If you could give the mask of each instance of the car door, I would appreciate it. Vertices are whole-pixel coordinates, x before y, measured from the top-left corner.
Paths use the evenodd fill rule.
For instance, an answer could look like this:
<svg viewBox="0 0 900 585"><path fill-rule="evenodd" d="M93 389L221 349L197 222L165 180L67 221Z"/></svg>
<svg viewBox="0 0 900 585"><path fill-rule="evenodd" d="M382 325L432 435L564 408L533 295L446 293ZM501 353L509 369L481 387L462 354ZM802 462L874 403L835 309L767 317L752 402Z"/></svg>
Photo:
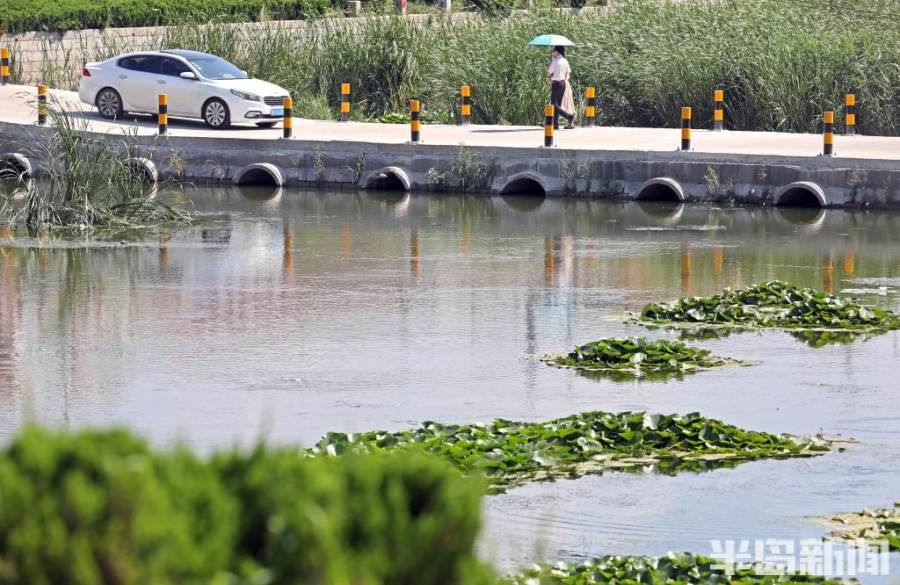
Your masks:
<svg viewBox="0 0 900 585"><path fill-rule="evenodd" d="M156 111L156 75L159 69L159 57L151 54L138 54L119 59L116 84L117 88L123 99L126 110L130 111L151 113Z"/></svg>
<svg viewBox="0 0 900 585"><path fill-rule="evenodd" d="M182 72L194 72L187 64L180 60L172 57L161 57L159 73L156 77L156 85L157 93L166 93L168 97L168 111L173 115L197 118L200 114L201 106L199 102L199 83L197 79L184 79L180 77Z"/></svg>

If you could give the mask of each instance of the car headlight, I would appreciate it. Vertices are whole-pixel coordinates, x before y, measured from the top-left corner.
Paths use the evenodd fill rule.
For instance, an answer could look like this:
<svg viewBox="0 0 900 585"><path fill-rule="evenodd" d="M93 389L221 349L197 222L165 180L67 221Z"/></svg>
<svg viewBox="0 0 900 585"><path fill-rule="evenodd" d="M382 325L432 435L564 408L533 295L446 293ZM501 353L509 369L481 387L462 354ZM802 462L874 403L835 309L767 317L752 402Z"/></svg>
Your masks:
<svg viewBox="0 0 900 585"><path fill-rule="evenodd" d="M251 101L261 101L260 96L250 93L241 91L236 89L232 89L231 92L234 95L244 100Z"/></svg>

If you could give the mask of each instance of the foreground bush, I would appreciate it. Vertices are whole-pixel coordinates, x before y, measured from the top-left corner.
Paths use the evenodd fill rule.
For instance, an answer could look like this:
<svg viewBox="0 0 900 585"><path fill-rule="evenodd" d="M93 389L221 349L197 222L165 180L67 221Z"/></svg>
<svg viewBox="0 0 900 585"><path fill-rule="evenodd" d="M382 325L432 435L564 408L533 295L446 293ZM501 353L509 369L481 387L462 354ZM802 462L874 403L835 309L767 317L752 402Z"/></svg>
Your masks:
<svg viewBox="0 0 900 585"><path fill-rule="evenodd" d="M473 547L479 524L480 487L445 464L415 453L339 458L307 458L297 450L258 448L251 452L222 454L207 463L182 450L156 454L142 441L123 431L56 433L28 428L0 456L0 584L192 584L349 584L483 583L489 574L474 558Z"/></svg>

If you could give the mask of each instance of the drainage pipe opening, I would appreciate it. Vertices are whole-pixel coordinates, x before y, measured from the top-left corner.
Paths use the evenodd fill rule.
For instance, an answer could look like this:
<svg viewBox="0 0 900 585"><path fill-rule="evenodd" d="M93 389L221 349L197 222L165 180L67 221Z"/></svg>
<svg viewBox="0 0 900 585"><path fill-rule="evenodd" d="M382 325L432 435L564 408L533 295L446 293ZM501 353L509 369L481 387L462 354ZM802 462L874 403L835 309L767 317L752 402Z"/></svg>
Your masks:
<svg viewBox="0 0 900 585"><path fill-rule="evenodd" d="M405 192L409 190L409 181L404 172L399 169L389 168L378 171L369 177L365 184L365 188L369 190Z"/></svg>
<svg viewBox="0 0 900 585"><path fill-rule="evenodd" d="M19 179L23 180L31 177L33 173L32 167L30 162L24 155L17 153L0 154L0 179Z"/></svg>
<svg viewBox="0 0 900 585"><path fill-rule="evenodd" d="M648 201L672 203L680 203L684 201L684 194L680 185L674 180L667 178L657 178L646 182L640 188L637 193L636 199L640 201Z"/></svg>
<svg viewBox="0 0 900 585"><path fill-rule="evenodd" d="M826 204L823 191L816 185L811 183L801 182L788 185L776 197L775 205L782 207L823 208Z"/></svg>
<svg viewBox="0 0 900 585"><path fill-rule="evenodd" d="M158 171L155 164L147 158L136 157L125 160L125 165L128 170L137 180L146 185L155 185L158 181Z"/></svg>
<svg viewBox="0 0 900 585"><path fill-rule="evenodd" d="M281 187L284 181L281 171L274 165L269 163L256 163L243 168L235 175L234 184L240 186L254 186Z"/></svg>
<svg viewBox="0 0 900 585"><path fill-rule="evenodd" d="M501 195L522 195L544 197L546 194L544 187L536 180L529 178L519 178L511 181L501 190Z"/></svg>

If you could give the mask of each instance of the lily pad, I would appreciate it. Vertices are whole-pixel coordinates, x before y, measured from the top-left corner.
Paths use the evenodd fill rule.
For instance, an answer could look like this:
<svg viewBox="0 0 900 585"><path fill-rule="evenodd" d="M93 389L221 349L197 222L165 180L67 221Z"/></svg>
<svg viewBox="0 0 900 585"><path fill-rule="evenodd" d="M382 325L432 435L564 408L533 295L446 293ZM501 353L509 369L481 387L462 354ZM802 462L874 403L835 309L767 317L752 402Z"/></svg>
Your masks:
<svg viewBox="0 0 900 585"><path fill-rule="evenodd" d="M840 585L842 580L800 573L793 573L775 576L771 571L755 567L736 567L733 574L729 575L718 560L688 553L670 553L660 557L634 556L605 556L578 563L566 562L536 565L532 568L501 580L501 585L530 585L643 584L686 583L705 585L723 585L738 583L745 585L788 585L793 584Z"/></svg>
<svg viewBox="0 0 900 585"><path fill-rule="evenodd" d="M632 378L648 377L656 379L725 366L748 365L737 360L712 355L710 351L691 347L679 341L663 339L651 340L644 338L604 338L575 348L567 355L545 356L541 360L551 365L600 374L595 377L609 377L617 381Z"/></svg>
<svg viewBox="0 0 900 585"><path fill-rule="evenodd" d="M683 415L649 415L643 412L616 413L592 411L543 422L520 422L498 419L488 424L448 425L429 421L414 429L395 432L375 431L350 435L330 432L314 447L306 451L309 456L336 455L351 452L369 453L400 449L422 450L449 461L465 473L484 474L492 492L497 492L528 481L547 480L601 473L608 470L638 471L651 467L663 473L676 473L680 471L704 471L756 459L816 456L830 450L831 442L827 440L749 431L694 413Z"/></svg>
<svg viewBox="0 0 900 585"><path fill-rule="evenodd" d="M777 280L736 290L726 289L720 294L707 297L687 297L668 303L653 303L646 305L637 320L643 324L663 324L694 327L716 327L736 329L773 328L790 330L859 333L880 333L900 328L900 316L888 310L863 305L851 297L839 297L809 288L800 288ZM809 341L811 346L821 346L838 340L818 338ZM849 338L840 338L841 343Z"/></svg>

